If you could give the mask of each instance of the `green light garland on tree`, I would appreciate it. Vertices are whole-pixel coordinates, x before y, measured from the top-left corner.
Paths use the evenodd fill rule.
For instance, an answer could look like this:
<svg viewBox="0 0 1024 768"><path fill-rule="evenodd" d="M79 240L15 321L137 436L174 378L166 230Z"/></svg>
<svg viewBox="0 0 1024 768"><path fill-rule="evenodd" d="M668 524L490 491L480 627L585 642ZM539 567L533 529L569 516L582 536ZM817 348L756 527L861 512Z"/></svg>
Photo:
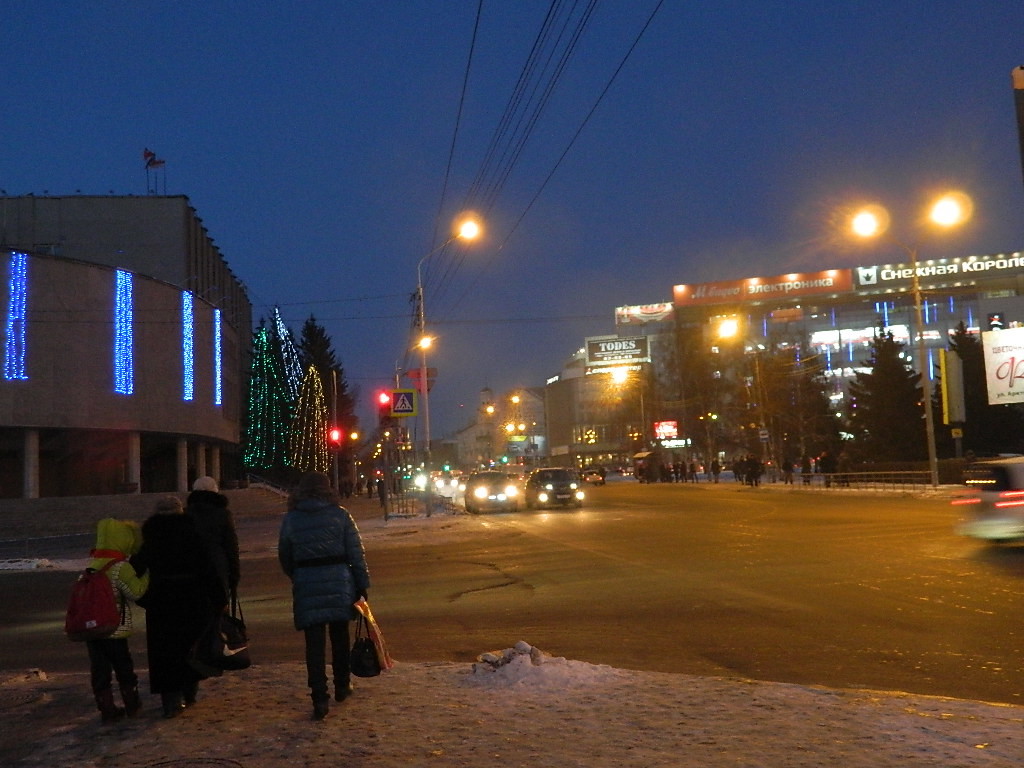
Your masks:
<svg viewBox="0 0 1024 768"><path fill-rule="evenodd" d="M326 436L328 415L321 378L315 366L310 365L303 379L289 441L292 463L295 468L304 472L309 471L327 472L329 467L329 457Z"/></svg>
<svg viewBox="0 0 1024 768"><path fill-rule="evenodd" d="M282 364L267 329L263 326L254 334L253 353L250 375L243 462L250 469L267 470L291 465L286 437L292 420L293 405L286 386Z"/></svg>

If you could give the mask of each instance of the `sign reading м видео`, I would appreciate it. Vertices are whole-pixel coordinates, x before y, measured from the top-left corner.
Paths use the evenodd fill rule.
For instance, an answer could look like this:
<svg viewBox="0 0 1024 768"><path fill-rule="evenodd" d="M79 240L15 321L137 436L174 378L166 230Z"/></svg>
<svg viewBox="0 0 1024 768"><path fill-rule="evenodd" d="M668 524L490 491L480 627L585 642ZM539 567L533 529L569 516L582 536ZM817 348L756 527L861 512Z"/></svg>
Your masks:
<svg viewBox="0 0 1024 768"><path fill-rule="evenodd" d="M647 336L625 337L606 337L587 337L586 342L587 365L593 366L614 365L643 362L650 362Z"/></svg>

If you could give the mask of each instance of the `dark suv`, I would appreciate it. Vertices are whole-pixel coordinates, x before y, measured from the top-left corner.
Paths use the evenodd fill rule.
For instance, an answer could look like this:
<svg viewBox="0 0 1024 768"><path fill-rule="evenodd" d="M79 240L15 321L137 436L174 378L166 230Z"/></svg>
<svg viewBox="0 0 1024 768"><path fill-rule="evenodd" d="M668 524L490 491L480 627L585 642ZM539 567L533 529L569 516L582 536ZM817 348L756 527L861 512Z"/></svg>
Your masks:
<svg viewBox="0 0 1024 768"><path fill-rule="evenodd" d="M585 496L580 479L574 470L565 468L540 468L531 472L526 482L524 490L525 502L528 508L556 506L570 506L581 507Z"/></svg>

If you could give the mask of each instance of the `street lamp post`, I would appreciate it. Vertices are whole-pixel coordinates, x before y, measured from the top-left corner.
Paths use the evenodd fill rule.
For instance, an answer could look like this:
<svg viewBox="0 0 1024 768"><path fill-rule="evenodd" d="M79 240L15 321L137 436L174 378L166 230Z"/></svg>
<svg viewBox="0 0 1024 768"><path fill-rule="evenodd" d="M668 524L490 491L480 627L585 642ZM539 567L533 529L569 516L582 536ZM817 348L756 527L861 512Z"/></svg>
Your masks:
<svg viewBox="0 0 1024 768"><path fill-rule="evenodd" d="M933 488L938 486L939 478L934 419L932 408L932 393L931 380L926 353L923 300L918 271L918 248L916 244L912 246L890 237L890 241L907 253L911 267L911 288L914 300L917 341L916 347L921 378L930 481ZM965 221L971 215L971 203L969 198L961 193L949 193L933 203L928 217L932 223L944 228L955 226ZM878 206L871 206L856 213L851 222L852 232L861 237L874 237L883 235L888 228L889 218L886 210Z"/></svg>
<svg viewBox="0 0 1024 768"><path fill-rule="evenodd" d="M480 224L472 218L465 218L451 237L439 246L426 254L417 262L417 323L420 333L420 338L417 344L420 350L419 385L422 398L424 438L424 468L429 470L431 446L429 397L429 386L426 354L434 339L426 333L424 296L422 274L422 267L429 258L442 250L455 240L460 239L469 241L477 238L480 234Z"/></svg>

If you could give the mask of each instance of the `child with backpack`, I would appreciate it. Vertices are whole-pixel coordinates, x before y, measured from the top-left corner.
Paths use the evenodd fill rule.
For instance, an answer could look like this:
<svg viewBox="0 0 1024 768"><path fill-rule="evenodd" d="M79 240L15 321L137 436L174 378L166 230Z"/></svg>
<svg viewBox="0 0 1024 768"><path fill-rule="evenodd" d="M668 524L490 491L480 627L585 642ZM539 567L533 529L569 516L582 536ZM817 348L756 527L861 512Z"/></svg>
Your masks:
<svg viewBox="0 0 1024 768"><path fill-rule="evenodd" d="M129 521L106 518L98 521L95 547L90 553L89 571L104 571L111 584L117 608L120 613L120 622L108 636L85 639L90 661L91 684L97 707L104 723L114 722L125 716L134 717L142 707L138 691L138 681L127 639L132 631L132 615L128 600L136 601L147 591L150 575L139 576L127 558L137 552L141 544L141 535L137 525ZM117 680L124 708L115 705L112 686L112 674Z"/></svg>

